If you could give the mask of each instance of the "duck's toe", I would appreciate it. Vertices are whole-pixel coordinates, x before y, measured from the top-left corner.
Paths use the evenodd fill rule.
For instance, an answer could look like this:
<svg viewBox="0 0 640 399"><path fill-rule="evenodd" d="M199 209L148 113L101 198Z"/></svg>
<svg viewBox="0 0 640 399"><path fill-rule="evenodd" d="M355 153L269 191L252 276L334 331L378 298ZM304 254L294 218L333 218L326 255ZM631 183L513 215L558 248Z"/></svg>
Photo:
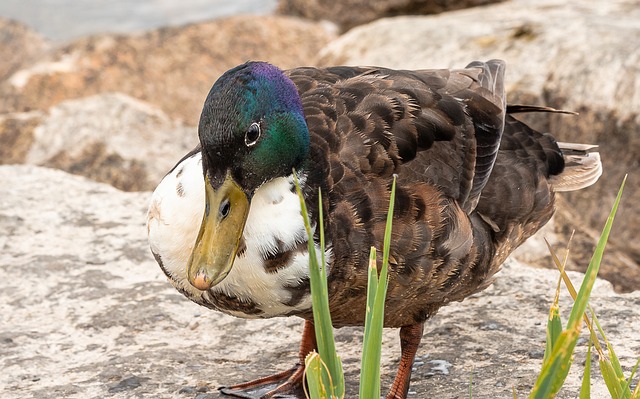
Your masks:
<svg viewBox="0 0 640 399"><path fill-rule="evenodd" d="M304 365L299 364L286 371L270 376L232 386L218 388L222 393L229 396L248 399L268 399L272 398L289 399L293 399L304 398L303 383Z"/></svg>

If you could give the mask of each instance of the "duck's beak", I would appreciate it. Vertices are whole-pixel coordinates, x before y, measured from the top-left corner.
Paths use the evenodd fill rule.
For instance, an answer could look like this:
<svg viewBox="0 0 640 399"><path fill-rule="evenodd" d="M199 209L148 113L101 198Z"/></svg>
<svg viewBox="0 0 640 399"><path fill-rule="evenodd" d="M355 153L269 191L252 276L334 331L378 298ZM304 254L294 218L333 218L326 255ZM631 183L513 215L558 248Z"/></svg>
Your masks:
<svg viewBox="0 0 640 399"><path fill-rule="evenodd" d="M191 285L200 290L206 290L222 281L231 270L239 246L249 209L249 202L247 197L240 187L228 173L222 185L217 190L212 187L209 176L205 176L205 210L199 233L193 250L188 263L188 278Z"/></svg>

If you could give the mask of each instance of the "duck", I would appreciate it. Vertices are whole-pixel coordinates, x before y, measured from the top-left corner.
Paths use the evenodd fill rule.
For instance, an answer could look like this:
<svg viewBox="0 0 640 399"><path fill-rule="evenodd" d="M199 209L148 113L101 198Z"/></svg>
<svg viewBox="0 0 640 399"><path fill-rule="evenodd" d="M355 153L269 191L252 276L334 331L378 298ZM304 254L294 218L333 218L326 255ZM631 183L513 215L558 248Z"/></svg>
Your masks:
<svg viewBox="0 0 640 399"><path fill-rule="evenodd" d="M220 388L224 394L244 398L263 398L300 393L305 355L316 349L310 293L309 248L325 254L329 304L334 327L364 326L369 248L381 248L393 179L397 179L385 308L384 327L400 329L401 359L387 399L406 399L410 383L412 364L422 338L425 323L444 305L461 300L488 287L510 253L549 221L554 212L555 192L580 190L595 183L603 172L597 146L557 141L550 133L536 131L514 116L524 112L565 112L547 107L506 104L504 60L474 61L459 69L396 70L382 67L302 67L284 70L266 62L250 61L229 70L216 80L205 99L197 131L200 144L175 164L152 194L147 219L149 244L156 261L172 285L193 302L213 310L247 319L297 316L304 324L298 363L289 370L254 381ZM295 171L314 231L313 245L309 246L294 178ZM321 191L326 246L321 248L318 239L318 195Z"/></svg>

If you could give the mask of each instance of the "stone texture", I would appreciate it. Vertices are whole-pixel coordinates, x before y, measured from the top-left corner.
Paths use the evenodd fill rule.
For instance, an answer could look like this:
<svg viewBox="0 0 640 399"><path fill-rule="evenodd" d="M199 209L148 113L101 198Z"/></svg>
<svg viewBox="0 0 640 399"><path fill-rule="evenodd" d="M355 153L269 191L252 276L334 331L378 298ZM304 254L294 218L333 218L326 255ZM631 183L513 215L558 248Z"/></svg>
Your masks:
<svg viewBox="0 0 640 399"><path fill-rule="evenodd" d="M601 209L603 220L600 221L598 228L591 228L580 222L580 215L567 200L561 198L559 204L560 210L556 213L555 220L556 235L559 239L556 248L563 249L570 245L570 257L566 267L570 270L585 271L605 223L604 217L609 210ZM640 289L640 268L633 252L629 251L629 246L625 240L620 240L620 230L617 225L626 223L621 216L616 216L614 227L616 229L607 247L607 259L601 267L599 275L612 283L615 289L620 292L629 292ZM633 206L633 199L627 196L623 200L621 207ZM575 234L571 243L569 239L575 230Z"/></svg>
<svg viewBox="0 0 640 399"><path fill-rule="evenodd" d="M277 14L291 15L316 20L326 20L334 22L344 31L348 30L358 25L364 24L380 18L402 15L418 15L435 14L443 12L493 3L500 0L382 0L369 1L365 0L348 0L337 2L326 2L315 0L282 0L278 3Z"/></svg>
<svg viewBox="0 0 640 399"><path fill-rule="evenodd" d="M640 261L640 202L632 200L640 195L640 166L639 161L640 148L640 48L632 38L640 38L640 8L631 0L565 2L557 0L548 0L533 3L525 0L514 1L427 17L398 17L381 20L352 30L331 43L322 52L321 63L326 65L343 64L375 65L408 69L454 67L463 67L472 59L500 58L507 61L507 89L510 103L540 104L580 112L579 116L553 115L529 115L524 117L538 129L551 132L561 140L599 144L604 166L604 175L594 187L565 196L578 218L574 221L599 232L625 173L629 174L623 203L611 238L637 266Z"/></svg>
<svg viewBox="0 0 640 399"><path fill-rule="evenodd" d="M25 163L27 154L34 143L34 130L42 121L43 117L43 113L39 111L0 115L0 143L3 143L0 147L0 164L4 164Z"/></svg>
<svg viewBox="0 0 640 399"><path fill-rule="evenodd" d="M17 113L0 116L0 139L8 145L2 147L0 163L26 163L53 167L111 184L120 189L130 191L153 189L161 179L183 155L197 144L196 127L188 127L172 120L157 107L118 93L107 93L79 99L64 101L45 112Z"/></svg>
<svg viewBox="0 0 640 399"><path fill-rule="evenodd" d="M266 60L285 68L312 63L319 50L335 35L319 24L288 17L266 16L238 16L175 28L165 28L138 35L103 35L81 39L55 50L49 55L14 72L0 87L0 113L28 111L34 109L45 110L61 101L106 92L120 92L157 105L173 118L179 118L191 125L196 125L203 102L211 86L218 76L228 69L249 60Z"/></svg>
<svg viewBox="0 0 640 399"><path fill-rule="evenodd" d="M0 166L0 278L0 388L5 398L122 398L143 397L166 398L220 398L216 386L245 380L290 367L295 360L302 323L298 318L242 321L202 308L186 300L167 283L146 245L145 213L150 193L124 193L110 186L55 170L28 165ZM511 397L512 386L520 397L526 397L541 363L548 309L557 282L557 273L508 260L493 286L483 293L442 309L427 325L414 370L411 397L466 398L469 381L473 380L473 398ZM609 283L598 281L591 300L628 376L640 350L640 292L621 295L613 292ZM349 398L356 397L362 329L344 329L337 330L338 349L344 361ZM397 330L388 330L384 333L382 362L383 390L389 388L399 355ZM581 339L567 385L558 398L576 398L586 349L586 339ZM607 397L602 379L593 378L592 397ZM570 302L565 294L560 298L565 321ZM582 276L569 273L576 285Z"/></svg>
<svg viewBox="0 0 640 399"><path fill-rule="evenodd" d="M50 47L50 43L40 35L25 25L19 22L0 17L0 54L2 54L0 61L0 81L3 81L25 64L34 61L38 56L42 56Z"/></svg>
<svg viewBox="0 0 640 399"><path fill-rule="evenodd" d="M556 269L545 240L549 243L559 259L563 260L569 247L569 255L566 265L567 270L585 272L589 264L591 257L599 239L600 231L591 228L580 222L580 218L563 197L559 197L556 212L551 221L513 253L512 257L522 262L532 266ZM640 268L635 260L630 257L627 246L614 239L610 239L606 251L607 256L600 269L599 276L612 284L615 291L620 292L631 292L640 289ZM606 220L602 219L600 228L604 226ZM614 228L621 220L617 217ZM605 209L601 210L605 219Z"/></svg>
<svg viewBox="0 0 640 399"><path fill-rule="evenodd" d="M8 21L0 20L0 49L12 56L0 61L0 164L27 163L54 167L110 184L124 190L151 190L168 170L197 143L197 123L204 98L217 77L227 69L251 59L267 60L285 67L307 64L334 35L319 24L288 17L262 16L239 16L175 28L166 28L135 35L106 35L84 38L45 53L43 40L22 25Z"/></svg>

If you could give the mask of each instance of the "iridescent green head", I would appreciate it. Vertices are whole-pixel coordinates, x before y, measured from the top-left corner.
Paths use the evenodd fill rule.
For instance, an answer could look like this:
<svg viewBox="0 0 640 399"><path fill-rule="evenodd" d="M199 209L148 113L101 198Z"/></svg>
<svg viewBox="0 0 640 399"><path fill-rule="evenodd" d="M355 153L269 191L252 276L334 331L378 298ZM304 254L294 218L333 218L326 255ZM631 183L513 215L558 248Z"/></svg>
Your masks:
<svg viewBox="0 0 640 399"><path fill-rule="evenodd" d="M198 131L201 144L206 196L205 215L188 266L189 281L196 288L206 290L221 281L231 270L242 234L253 194L260 185L275 178L291 175L293 168L299 168L308 157L309 149L309 134L299 94L293 82L277 67L263 62L249 62L228 71L215 82L206 99L201 116Z"/></svg>
<svg viewBox="0 0 640 399"><path fill-rule="evenodd" d="M250 62L232 69L221 76L210 91L204 105L199 124L199 136L202 147L204 165L210 175L214 188L221 184L228 172L249 196L263 183L277 177L290 175L293 168L299 166L308 155L309 147L309 135L299 94L295 85L279 68L264 62Z"/></svg>

